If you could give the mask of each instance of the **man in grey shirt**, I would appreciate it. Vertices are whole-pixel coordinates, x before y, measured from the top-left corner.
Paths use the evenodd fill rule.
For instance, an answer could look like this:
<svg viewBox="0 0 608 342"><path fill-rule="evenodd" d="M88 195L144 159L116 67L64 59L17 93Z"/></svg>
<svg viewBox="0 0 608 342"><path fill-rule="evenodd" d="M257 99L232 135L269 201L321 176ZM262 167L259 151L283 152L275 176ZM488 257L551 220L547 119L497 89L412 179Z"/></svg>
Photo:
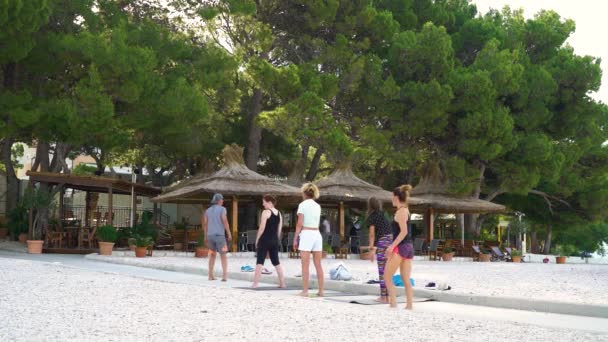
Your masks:
<svg viewBox="0 0 608 342"><path fill-rule="evenodd" d="M206 244L211 252L209 258L209 280L215 280L214 273L214 269L216 253L220 253L221 262L223 274L222 281L227 281L227 257L226 253L228 252L227 240L231 241L232 239L227 218L227 213L226 208L223 207L223 196L220 194L214 194L211 202L212 206L207 209L203 216L203 228L206 240Z"/></svg>

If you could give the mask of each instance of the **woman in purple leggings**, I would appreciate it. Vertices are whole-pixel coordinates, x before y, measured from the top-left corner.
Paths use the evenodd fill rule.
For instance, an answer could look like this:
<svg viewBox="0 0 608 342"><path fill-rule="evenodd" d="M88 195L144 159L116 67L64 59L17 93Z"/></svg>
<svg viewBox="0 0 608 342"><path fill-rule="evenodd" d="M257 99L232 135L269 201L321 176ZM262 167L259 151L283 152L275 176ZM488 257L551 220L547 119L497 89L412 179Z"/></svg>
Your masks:
<svg viewBox="0 0 608 342"><path fill-rule="evenodd" d="M388 303L388 294L384 278L384 271L386 263L386 248L390 245L393 240L393 237L391 227L388 221L385 217L382 211L382 202L373 196L368 199L368 211L367 224L369 228L369 244L375 251L375 259L377 259L380 287L380 297L376 299L378 302ZM371 262L374 262L374 258L372 258Z"/></svg>

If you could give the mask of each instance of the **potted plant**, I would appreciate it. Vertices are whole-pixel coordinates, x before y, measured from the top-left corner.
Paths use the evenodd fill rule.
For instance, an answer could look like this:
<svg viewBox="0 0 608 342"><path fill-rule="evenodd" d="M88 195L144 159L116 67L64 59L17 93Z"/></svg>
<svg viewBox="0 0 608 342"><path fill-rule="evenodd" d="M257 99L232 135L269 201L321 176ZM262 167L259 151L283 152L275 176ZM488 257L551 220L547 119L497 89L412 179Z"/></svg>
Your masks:
<svg viewBox="0 0 608 342"><path fill-rule="evenodd" d="M323 258L327 258L329 254L331 254L333 250L333 249L330 244L327 243L323 243L322 259Z"/></svg>
<svg viewBox="0 0 608 342"><path fill-rule="evenodd" d="M204 258L208 256L208 248L205 247L204 242L204 233L202 230L198 237L197 247L195 249L195 257L200 258Z"/></svg>
<svg viewBox="0 0 608 342"><path fill-rule="evenodd" d="M442 253L442 260L445 261L452 261L454 255L454 251L451 247L447 246L443 248Z"/></svg>
<svg viewBox="0 0 608 342"><path fill-rule="evenodd" d="M479 260L481 262L490 262L491 260L491 254L489 250L485 249L481 249L480 251Z"/></svg>
<svg viewBox="0 0 608 342"><path fill-rule="evenodd" d="M570 253L569 248L566 246L558 246L554 249L554 253L553 253L556 257L556 263L559 264L565 264L567 259L566 260L567 257Z"/></svg>
<svg viewBox="0 0 608 342"><path fill-rule="evenodd" d="M135 245L135 253L136 257L144 257L146 256L146 252L148 248L153 241L151 237L140 235L135 235L134 237L130 239L129 243Z"/></svg>
<svg viewBox="0 0 608 342"><path fill-rule="evenodd" d="M111 225L104 225L104 226L97 228L97 235L99 246L99 255L112 255L112 250L116 241L118 236L116 228Z"/></svg>
<svg viewBox="0 0 608 342"><path fill-rule="evenodd" d="M363 260L372 260L373 256L373 249L368 246L361 248L360 259Z"/></svg>
<svg viewBox="0 0 608 342"><path fill-rule="evenodd" d="M512 261L512 262L517 263L521 263L522 253L522 252L516 249L512 249L511 253L510 253Z"/></svg>
<svg viewBox="0 0 608 342"><path fill-rule="evenodd" d="M187 227L187 223L186 219L182 219L182 221L180 222L175 222L174 224L174 228L173 232L171 232L174 242L174 250L178 251L182 251L183 249L183 242Z"/></svg>
<svg viewBox="0 0 608 342"><path fill-rule="evenodd" d="M28 223L28 216L27 207L21 203L16 208L9 212L8 219L8 228L11 235L11 239L18 239L18 241L25 244L27 239Z"/></svg>

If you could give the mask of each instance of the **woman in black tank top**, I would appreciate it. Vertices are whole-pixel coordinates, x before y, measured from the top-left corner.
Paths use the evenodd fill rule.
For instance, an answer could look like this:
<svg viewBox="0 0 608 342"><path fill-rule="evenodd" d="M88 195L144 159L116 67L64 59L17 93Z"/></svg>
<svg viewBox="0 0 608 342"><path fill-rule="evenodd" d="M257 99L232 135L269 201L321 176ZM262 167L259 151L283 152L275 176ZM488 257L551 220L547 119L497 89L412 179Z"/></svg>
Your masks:
<svg viewBox="0 0 608 342"><path fill-rule="evenodd" d="M393 276L399 267L400 273L404 285L407 300L406 309L412 310L413 294L413 289L410 280L414 251L411 234L408 228L408 221L409 213L408 206L409 192L411 189L411 185L403 185L394 189L393 194L393 206L397 208L394 219L392 223L393 241L387 248L387 253L391 253L390 254L385 270L385 280L389 298L390 307L396 307L396 288L393 281Z"/></svg>
<svg viewBox="0 0 608 342"><path fill-rule="evenodd" d="M257 288L266 256L269 255L272 263L278 275L279 281L279 287L285 287L283 271L279 261L279 252L282 223L282 217L279 211L274 207L276 200L273 196L265 195L262 202L264 208L260 220L260 224L256 239L256 248L257 256L255 273L252 287Z"/></svg>

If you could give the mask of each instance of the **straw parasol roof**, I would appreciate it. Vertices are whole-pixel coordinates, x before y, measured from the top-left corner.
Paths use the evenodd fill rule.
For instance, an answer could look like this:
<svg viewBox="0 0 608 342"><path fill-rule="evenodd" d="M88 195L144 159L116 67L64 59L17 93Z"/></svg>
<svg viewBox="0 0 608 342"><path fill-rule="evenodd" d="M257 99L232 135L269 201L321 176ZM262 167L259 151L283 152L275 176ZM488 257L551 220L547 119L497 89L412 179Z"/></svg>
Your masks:
<svg viewBox="0 0 608 342"><path fill-rule="evenodd" d="M260 196L265 194L269 194L282 197L301 197L299 189L279 182L248 169L245 165L243 159L243 148L236 145L229 145L224 148L223 153L225 165L218 171L208 177L200 178L194 178L175 188L152 199L155 202L190 203L198 203L206 201L215 193L220 193L224 195L255 196Z"/></svg>
<svg viewBox="0 0 608 342"><path fill-rule="evenodd" d="M413 211L420 211L423 209L433 208L436 213L493 213L502 212L506 210L505 206L479 199L468 197L452 195L447 191L447 185L437 164L432 164L428 169L425 175L421 179L420 183L412 190L411 195L419 200L419 203L412 203L411 207Z"/></svg>
<svg viewBox="0 0 608 342"><path fill-rule="evenodd" d="M393 195L392 192L385 190L378 186L369 183L357 177L352 171L351 165L348 162L339 166L329 175L316 182L321 194L320 200L324 202L327 201L359 202L366 202L369 197L375 197L385 202L391 203ZM418 199L410 198L410 203L419 203Z"/></svg>

